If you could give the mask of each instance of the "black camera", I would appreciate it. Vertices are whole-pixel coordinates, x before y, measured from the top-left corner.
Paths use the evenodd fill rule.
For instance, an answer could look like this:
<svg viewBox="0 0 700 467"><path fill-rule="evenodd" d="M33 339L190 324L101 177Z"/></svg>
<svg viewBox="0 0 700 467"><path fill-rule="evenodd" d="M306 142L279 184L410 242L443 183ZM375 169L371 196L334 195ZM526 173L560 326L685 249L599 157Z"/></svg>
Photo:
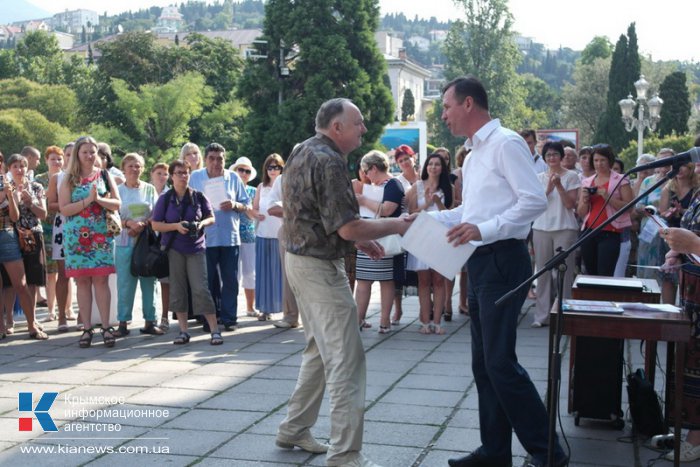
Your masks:
<svg viewBox="0 0 700 467"><path fill-rule="evenodd" d="M598 187L594 187L596 186L592 187L586 187L584 188L588 191L589 195L594 195L597 193Z"/></svg>
<svg viewBox="0 0 700 467"><path fill-rule="evenodd" d="M663 435L656 435L651 438L650 443L651 447L658 449L673 449L674 445L674 435L671 433Z"/></svg>
<svg viewBox="0 0 700 467"><path fill-rule="evenodd" d="M183 224L188 230L188 236L195 239L198 237L198 227L196 222L192 221L184 221Z"/></svg>

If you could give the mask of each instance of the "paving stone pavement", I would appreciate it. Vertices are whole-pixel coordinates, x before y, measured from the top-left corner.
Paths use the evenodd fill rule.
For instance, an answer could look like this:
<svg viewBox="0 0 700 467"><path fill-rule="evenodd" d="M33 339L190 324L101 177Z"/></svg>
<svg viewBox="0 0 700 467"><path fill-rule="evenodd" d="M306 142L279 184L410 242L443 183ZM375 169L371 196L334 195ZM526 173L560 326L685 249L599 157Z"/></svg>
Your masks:
<svg viewBox="0 0 700 467"><path fill-rule="evenodd" d="M147 336L137 333L143 321L133 320L131 336L118 340L115 348L107 350L97 334L90 349L78 349L79 333L56 334L56 322L44 324L52 339L45 342L29 341L20 323L16 334L0 342L0 465L95 466L132 465L273 466L324 466L324 458L296 450L281 450L274 445L276 429L286 412L286 403L295 383L304 345L303 329L280 330L267 323L244 317L237 332L224 332L224 345L211 347L199 324L192 327L192 342L181 347L171 344L176 334L174 327L164 336ZM453 321L445 324L445 336L418 334L418 304L415 295L404 298L404 317L390 335L377 334L379 289L374 288L368 316L374 327L361 332L367 355L367 395L363 453L385 467L447 466L447 458L461 456L479 446L478 402L470 364L469 317L455 313ZM571 457L571 466L627 466L672 465L632 436L629 419L623 430L615 430L600 422L582 419L579 427L567 412L566 382L562 386L559 433L563 427ZM540 394L545 395L547 383L548 328L531 329L532 302L528 301L522 311L518 334L518 358L530 374ZM60 393L49 412L60 431L45 434L34 418L31 431L19 431L19 418L33 415L18 411L18 392L32 392L35 405L43 392ZM625 354L628 369L644 366L638 341L628 341ZM328 401L326 397L313 434L322 441L329 435ZM527 454L514 436L512 451L514 467L526 464ZM568 338L562 339L564 381L568 380ZM659 344L659 362L665 362L665 344ZM655 382L660 392L663 386L662 370ZM626 392L623 409L628 417ZM700 466L700 462L684 464Z"/></svg>

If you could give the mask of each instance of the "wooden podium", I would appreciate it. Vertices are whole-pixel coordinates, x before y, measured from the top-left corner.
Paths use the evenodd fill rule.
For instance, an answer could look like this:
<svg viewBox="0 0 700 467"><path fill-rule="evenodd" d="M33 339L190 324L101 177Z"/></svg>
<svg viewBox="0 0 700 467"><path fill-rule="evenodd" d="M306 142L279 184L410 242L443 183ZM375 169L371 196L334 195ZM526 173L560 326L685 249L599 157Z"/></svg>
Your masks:
<svg viewBox="0 0 700 467"><path fill-rule="evenodd" d="M651 303L658 304L661 300L661 290L657 281L653 279L621 278L615 278L603 276L578 275L576 278L572 287L572 298L582 300L595 300L621 302L632 302ZM613 279L617 281L624 281L629 282L634 281L643 283L643 290L638 290L619 288L581 286L579 282L590 278L601 279ZM656 341L647 341L645 343L645 370L648 378L653 383L655 375L655 365L657 344ZM576 340L575 336L571 338L571 346L569 367L570 373L573 366L575 355Z"/></svg>
<svg viewBox="0 0 700 467"><path fill-rule="evenodd" d="M668 392L671 385L671 367L684 368L685 362L686 343L690 340L690 321L684 312L677 313L638 311L626 311L621 314L600 314L587 312L565 311L562 318L562 334L571 336L570 365L570 376L575 352L575 336L586 336L646 340L645 365L649 380L653 383L654 377L657 341L667 341L666 382L665 415L669 417L669 401ZM606 288L579 287L578 280L591 276L578 276L572 288L573 299L655 303L660 303L660 289L656 280L634 279L643 282L644 290L618 290ZM675 455L674 466L679 466L679 459L681 432L681 415L683 376L683 371L675 371L674 403L674 449ZM552 369L553 344L558 318L557 311L550 313L550 369L550 376ZM547 395L552 395L552 388L548 387Z"/></svg>

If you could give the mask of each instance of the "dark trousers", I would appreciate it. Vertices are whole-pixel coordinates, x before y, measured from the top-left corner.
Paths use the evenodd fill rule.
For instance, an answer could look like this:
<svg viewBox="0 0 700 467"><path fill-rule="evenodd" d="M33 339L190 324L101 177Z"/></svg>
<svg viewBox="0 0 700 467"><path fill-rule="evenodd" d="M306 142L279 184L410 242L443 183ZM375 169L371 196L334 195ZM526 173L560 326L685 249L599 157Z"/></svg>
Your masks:
<svg viewBox="0 0 700 467"><path fill-rule="evenodd" d="M239 254L239 246L231 246L229 247L207 247L206 252L208 283L209 289L215 304L217 312L217 316L223 325L237 325L238 270Z"/></svg>
<svg viewBox="0 0 700 467"><path fill-rule="evenodd" d="M601 231L593 237L585 242L581 246L581 255L587 274L591 275L610 276L614 276L615 267L619 256L620 248L620 234L615 232ZM582 234L587 234L590 229L586 229Z"/></svg>
<svg viewBox="0 0 700 467"><path fill-rule="evenodd" d="M512 459L511 442L513 429L524 447L537 461L546 462L548 446L548 420L547 411L527 372L518 362L515 349L518 318L527 293L526 287L499 307L495 306L495 301L527 278L532 272L529 255L524 241L506 240L484 247L479 247L467 263L469 279L469 307L471 322L472 346L472 368L478 393L481 443L480 453L495 460L510 463ZM564 454L557 441L555 459L563 458Z"/></svg>

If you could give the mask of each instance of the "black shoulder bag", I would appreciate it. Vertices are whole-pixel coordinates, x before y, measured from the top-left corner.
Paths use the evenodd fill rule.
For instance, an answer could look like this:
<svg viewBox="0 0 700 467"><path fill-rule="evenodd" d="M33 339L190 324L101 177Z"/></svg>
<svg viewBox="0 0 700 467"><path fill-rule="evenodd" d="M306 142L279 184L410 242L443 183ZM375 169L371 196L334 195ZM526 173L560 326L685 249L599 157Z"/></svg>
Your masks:
<svg viewBox="0 0 700 467"><path fill-rule="evenodd" d="M132 276L140 277L149 277L164 278L169 276L169 267L168 252L172 245L178 232L173 232L166 246L161 245L158 237L149 223L139 235L136 241L132 254L130 268ZM172 198L174 189L164 194L165 198L166 210ZM184 198L180 210L180 218L182 218L186 205Z"/></svg>

